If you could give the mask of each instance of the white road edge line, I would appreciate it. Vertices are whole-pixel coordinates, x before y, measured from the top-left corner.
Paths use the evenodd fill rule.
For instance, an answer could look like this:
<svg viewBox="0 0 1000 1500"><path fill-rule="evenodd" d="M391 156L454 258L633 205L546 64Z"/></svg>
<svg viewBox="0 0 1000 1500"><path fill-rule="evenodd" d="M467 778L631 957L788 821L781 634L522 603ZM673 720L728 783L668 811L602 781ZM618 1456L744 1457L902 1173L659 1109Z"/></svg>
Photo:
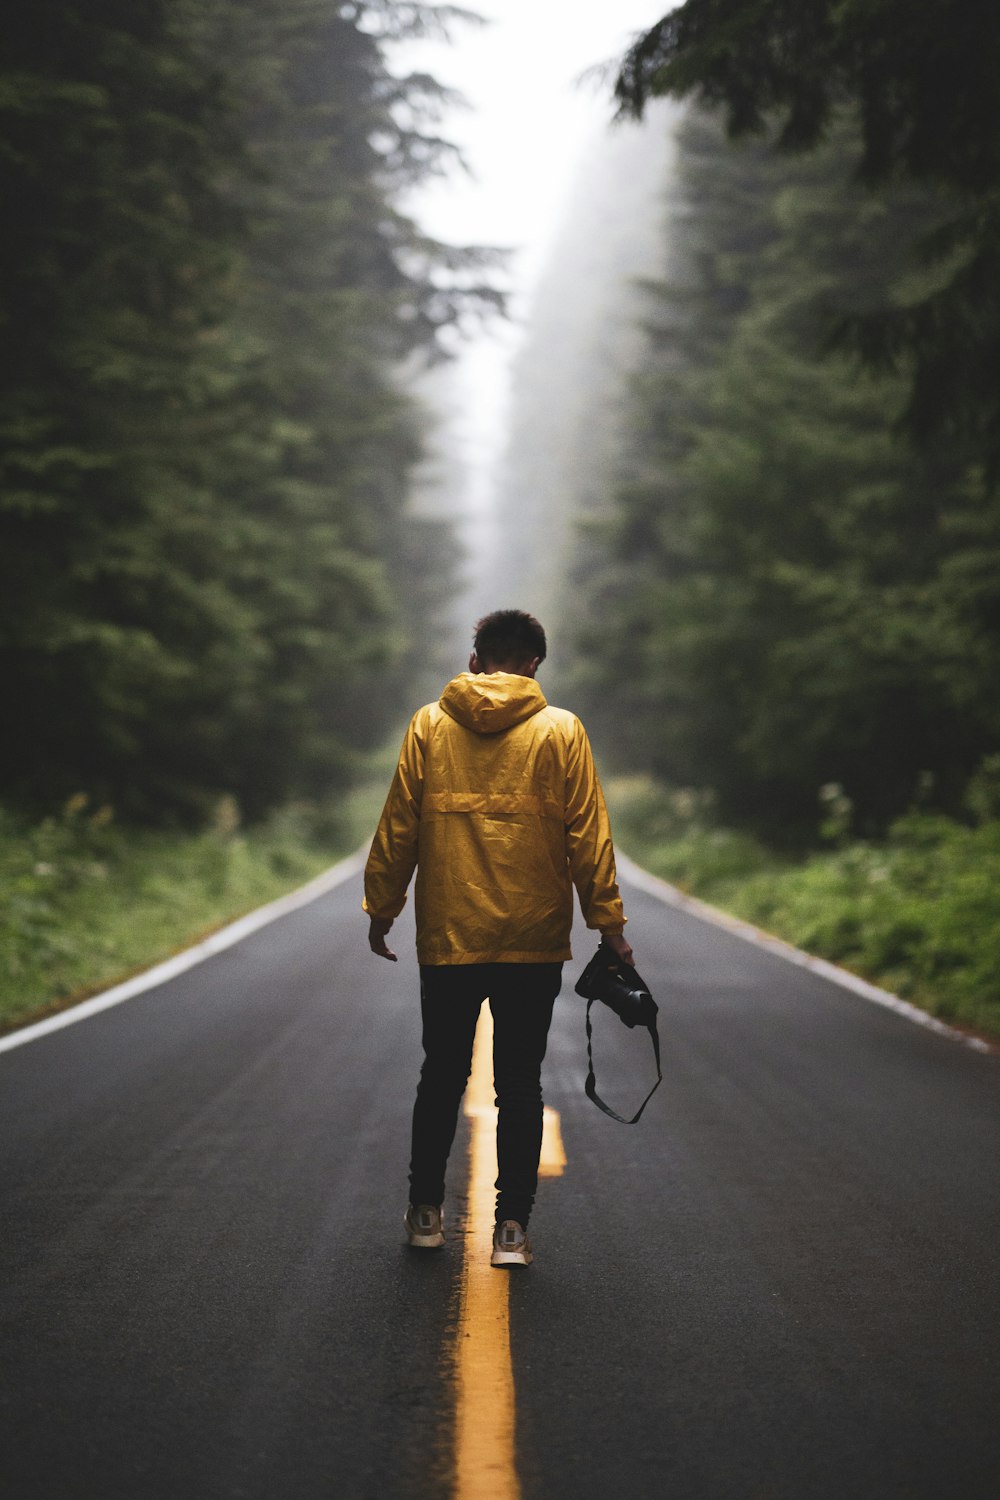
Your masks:
<svg viewBox="0 0 1000 1500"><path fill-rule="evenodd" d="M302 887L217 930L201 942L110 989L54 1015L0 1037L0 1053L22 1046L40 1037L86 1019L160 985L240 941L265 926L316 899L361 873L367 854L367 844ZM996 1053L999 1049L984 1040L959 1031L891 993L830 962L810 954L719 909L690 896L664 880L642 869L625 855L617 853L617 865L627 880L660 901L727 931L771 953L816 974L927 1029L982 1053Z"/></svg>
<svg viewBox="0 0 1000 1500"><path fill-rule="evenodd" d="M701 920L721 928L787 961L812 972L927 1029L978 1052L990 1054L1000 1052L999 1048L980 1038L969 1035L941 1021L892 993L827 960L816 957L744 921L688 895L666 881L644 870L626 856L616 853L617 866L626 880L665 904L684 911Z"/></svg>
<svg viewBox="0 0 1000 1500"><path fill-rule="evenodd" d="M52 1032L77 1023L160 985L242 940L263 927L311 902L362 872L367 855L367 844L301 887L219 929L197 944L110 989L46 1018L0 1038L0 1053L26 1044Z"/></svg>

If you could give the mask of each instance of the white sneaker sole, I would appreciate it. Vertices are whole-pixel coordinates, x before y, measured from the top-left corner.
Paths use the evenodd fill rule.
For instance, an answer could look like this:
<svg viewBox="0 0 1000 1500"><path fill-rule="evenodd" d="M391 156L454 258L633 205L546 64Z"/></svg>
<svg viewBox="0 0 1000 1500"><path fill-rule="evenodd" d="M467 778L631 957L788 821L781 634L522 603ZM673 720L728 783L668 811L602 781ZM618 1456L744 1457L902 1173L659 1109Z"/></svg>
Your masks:
<svg viewBox="0 0 1000 1500"><path fill-rule="evenodd" d="M506 1251L494 1249L491 1256L491 1266L496 1267L526 1266L532 1263L533 1253L529 1250Z"/></svg>
<svg viewBox="0 0 1000 1500"><path fill-rule="evenodd" d="M422 1249L435 1249L443 1247L445 1243L445 1235L440 1231L428 1234L421 1234L411 1228L408 1219L404 1215L404 1226L406 1230L408 1245L413 1248Z"/></svg>

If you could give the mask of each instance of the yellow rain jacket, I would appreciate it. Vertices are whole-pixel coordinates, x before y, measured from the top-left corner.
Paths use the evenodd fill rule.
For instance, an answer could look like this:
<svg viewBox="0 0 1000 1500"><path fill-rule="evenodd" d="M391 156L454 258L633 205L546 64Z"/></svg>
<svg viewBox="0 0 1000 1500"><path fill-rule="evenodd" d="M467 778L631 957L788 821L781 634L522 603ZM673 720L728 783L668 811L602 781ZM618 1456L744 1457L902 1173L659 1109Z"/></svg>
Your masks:
<svg viewBox="0 0 1000 1500"><path fill-rule="evenodd" d="M419 709L411 721L365 870L365 908L374 918L395 918L402 909L414 867L418 960L428 965L498 962L553 962L569 959L573 884L588 927L607 933L622 933L625 920L617 883L609 821L585 729L572 713L549 706L534 678L498 672L489 675L464 673L449 683L439 702Z"/></svg>

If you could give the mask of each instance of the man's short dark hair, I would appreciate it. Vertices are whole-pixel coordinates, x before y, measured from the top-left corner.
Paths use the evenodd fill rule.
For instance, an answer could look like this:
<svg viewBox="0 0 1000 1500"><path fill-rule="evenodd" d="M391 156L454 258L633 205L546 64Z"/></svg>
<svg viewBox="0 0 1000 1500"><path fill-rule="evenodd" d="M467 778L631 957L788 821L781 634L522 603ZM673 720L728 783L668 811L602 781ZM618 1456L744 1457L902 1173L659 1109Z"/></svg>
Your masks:
<svg viewBox="0 0 1000 1500"><path fill-rule="evenodd" d="M545 659L547 648L545 632L539 621L532 615L519 610L510 609L495 611L483 617L476 624L474 642L475 653L481 663L513 665L524 663L537 657L540 661Z"/></svg>

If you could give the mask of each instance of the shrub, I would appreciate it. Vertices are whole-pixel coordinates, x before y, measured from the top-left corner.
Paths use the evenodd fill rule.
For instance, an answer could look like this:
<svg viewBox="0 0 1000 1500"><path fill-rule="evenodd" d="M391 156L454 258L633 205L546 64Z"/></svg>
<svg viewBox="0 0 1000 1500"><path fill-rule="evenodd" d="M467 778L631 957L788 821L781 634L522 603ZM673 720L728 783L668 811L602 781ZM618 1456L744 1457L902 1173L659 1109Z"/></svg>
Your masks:
<svg viewBox="0 0 1000 1500"><path fill-rule="evenodd" d="M837 829L838 846L792 863L744 834L713 827L705 800L635 779L609 783L608 793L620 846L653 872L813 953L839 963L905 996L934 1014L1000 1037L1000 819L990 816L971 827L942 816L915 811L896 821L884 842L847 841L842 827Z"/></svg>

